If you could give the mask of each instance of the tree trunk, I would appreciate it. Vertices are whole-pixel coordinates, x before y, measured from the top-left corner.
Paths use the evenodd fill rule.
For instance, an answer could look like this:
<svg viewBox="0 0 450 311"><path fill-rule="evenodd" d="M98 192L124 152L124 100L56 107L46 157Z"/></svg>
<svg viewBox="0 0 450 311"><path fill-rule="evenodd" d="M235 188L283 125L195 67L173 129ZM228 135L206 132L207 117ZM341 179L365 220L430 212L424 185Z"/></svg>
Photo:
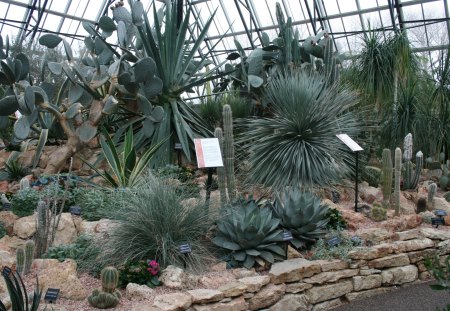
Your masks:
<svg viewBox="0 0 450 311"><path fill-rule="evenodd" d="M70 158L77 153L83 150L87 145L87 144L81 142L77 136L70 136L66 144L57 149L55 152L50 155L49 161L43 173L50 174L55 174L61 171L61 170Z"/></svg>

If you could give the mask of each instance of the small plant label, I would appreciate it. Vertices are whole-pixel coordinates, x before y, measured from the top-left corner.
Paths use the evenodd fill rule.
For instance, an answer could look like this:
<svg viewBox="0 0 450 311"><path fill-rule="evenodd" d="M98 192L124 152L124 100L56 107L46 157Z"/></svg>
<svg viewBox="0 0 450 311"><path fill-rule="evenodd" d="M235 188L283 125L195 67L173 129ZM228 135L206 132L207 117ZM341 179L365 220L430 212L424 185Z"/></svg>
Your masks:
<svg viewBox="0 0 450 311"><path fill-rule="evenodd" d="M445 223L444 219L442 218L431 218L431 224L434 226L436 226L436 228L440 225L444 225Z"/></svg>
<svg viewBox="0 0 450 311"><path fill-rule="evenodd" d="M293 237L291 232L289 231L283 231L282 233L282 237L283 241L289 241L293 240Z"/></svg>
<svg viewBox="0 0 450 311"><path fill-rule="evenodd" d="M437 209L439 210L435 210L434 213L435 215L440 217L445 216L447 216L447 212L443 210Z"/></svg>
<svg viewBox="0 0 450 311"><path fill-rule="evenodd" d="M327 245L330 247L336 246L340 244L342 241L340 237L338 236L336 236L328 240L327 241Z"/></svg>
<svg viewBox="0 0 450 311"><path fill-rule="evenodd" d="M180 245L179 244L179 249L180 253L185 254L191 253L191 249L189 244L188 243L184 243Z"/></svg>
<svg viewBox="0 0 450 311"><path fill-rule="evenodd" d="M11 208L11 203L7 202L9 203L4 203L3 206L3 210L10 210Z"/></svg>
<svg viewBox="0 0 450 311"><path fill-rule="evenodd" d="M57 300L60 290L61 289L49 288L48 289L45 295L44 300L49 303L53 303Z"/></svg>
<svg viewBox="0 0 450 311"><path fill-rule="evenodd" d="M194 139L195 148L198 166L198 168L219 167L223 166L222 156L220 147L219 142L217 138L203 138L201 139Z"/></svg>

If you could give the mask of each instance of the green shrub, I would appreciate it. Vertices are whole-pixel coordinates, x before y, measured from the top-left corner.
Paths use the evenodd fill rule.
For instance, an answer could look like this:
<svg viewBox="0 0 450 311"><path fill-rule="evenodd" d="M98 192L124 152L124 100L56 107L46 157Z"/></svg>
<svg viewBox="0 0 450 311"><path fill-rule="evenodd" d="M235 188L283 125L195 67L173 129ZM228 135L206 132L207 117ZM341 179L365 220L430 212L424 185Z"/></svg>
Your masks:
<svg viewBox="0 0 450 311"><path fill-rule="evenodd" d="M122 197L119 190L116 191L107 189L86 188L79 190L77 190L74 199L74 203L82 208L82 212L81 217L86 220L91 221L95 221L99 220L103 218L110 218L113 210L117 209L118 206L120 206L120 201Z"/></svg>
<svg viewBox="0 0 450 311"><path fill-rule="evenodd" d="M125 288L128 283L134 283L151 287L159 286L160 284L158 277L160 273L159 264L154 260L140 260L130 262L119 268L119 287Z"/></svg>
<svg viewBox="0 0 450 311"><path fill-rule="evenodd" d="M161 168L155 172L155 175L161 179L167 179L165 180L176 179L181 183L176 187L176 192L182 195L188 194L194 197L198 197L200 193L200 189L198 184L195 178L195 171L188 167L182 167L175 165L166 165L165 167Z"/></svg>
<svg viewBox="0 0 450 311"><path fill-rule="evenodd" d="M370 218L375 221L379 222L387 219L387 209L386 209L379 205L376 204L375 203L371 209L371 211Z"/></svg>
<svg viewBox="0 0 450 311"><path fill-rule="evenodd" d="M163 268L169 265L183 265L185 260L189 268L202 268L210 253L202 242L210 223L203 204L187 206L181 203L189 197L176 191L177 185L165 182L149 174L142 179L142 183L134 188L122 192L124 203L121 208L113 213L117 224L111 232L108 240L104 243L100 260L110 265L119 266L131 261L136 261L148 258L156 258ZM193 252L186 256L180 253L178 249L181 243L189 243Z"/></svg>
<svg viewBox="0 0 450 311"><path fill-rule="evenodd" d="M18 217L22 217L29 216L33 214L37 206L37 204L40 199L40 192L32 188L25 188L27 189L20 190L13 196L11 200L12 208L12 212L18 216Z"/></svg>
<svg viewBox="0 0 450 311"><path fill-rule="evenodd" d="M4 237L6 234L7 236L7 233L6 228L5 228L3 223L1 221L0 223L0 239Z"/></svg>
<svg viewBox="0 0 450 311"><path fill-rule="evenodd" d="M436 280L438 284L433 284L429 286L434 290L445 290L450 293L450 256L445 257L443 263L437 255L433 257L425 259L424 264L427 269ZM442 309L437 309L438 311L441 310L441 311L450 310L450 304L447 304L446 308Z"/></svg>
<svg viewBox="0 0 450 311"><path fill-rule="evenodd" d="M341 231L336 231L332 230L327 236L327 238L321 239L318 240L311 250L312 254L313 254L311 259L316 260L322 259L326 260L337 259L345 260L349 260L348 253L350 251L354 248L354 245L350 238ZM338 236L341 240L340 244L333 246L328 245L327 240L333 237Z"/></svg>
<svg viewBox="0 0 450 311"><path fill-rule="evenodd" d="M329 219L329 221L326 227L330 230L335 230L346 229L347 227L347 223L341 212L337 209L330 208L327 212L326 216L325 217Z"/></svg>
<svg viewBox="0 0 450 311"><path fill-rule="evenodd" d="M25 167L17 160L11 160L5 164L5 170L7 174L8 178L8 180L13 181L17 181L29 174L29 170Z"/></svg>

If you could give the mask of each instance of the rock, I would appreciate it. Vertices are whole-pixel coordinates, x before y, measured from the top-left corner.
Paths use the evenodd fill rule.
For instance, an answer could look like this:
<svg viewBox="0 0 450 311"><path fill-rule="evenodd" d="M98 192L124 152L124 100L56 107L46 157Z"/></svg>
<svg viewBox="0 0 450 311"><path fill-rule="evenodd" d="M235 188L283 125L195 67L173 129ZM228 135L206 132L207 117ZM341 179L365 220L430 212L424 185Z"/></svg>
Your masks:
<svg viewBox="0 0 450 311"><path fill-rule="evenodd" d="M387 243L381 243L383 244L376 245L372 247L358 247L348 253L349 258L350 258L354 260L370 260L386 256L389 254L393 253L394 249L392 245Z"/></svg>
<svg viewBox="0 0 450 311"><path fill-rule="evenodd" d="M313 285L312 284L297 282L293 282L295 283L288 283L286 286L286 290L284 290L288 293L297 293L302 292L308 289L313 287Z"/></svg>
<svg viewBox="0 0 450 311"><path fill-rule="evenodd" d="M222 292L224 295L224 297L234 297L239 296L243 294L247 291L248 286L242 282L236 281L224 285L220 287L219 288L218 290Z"/></svg>
<svg viewBox="0 0 450 311"><path fill-rule="evenodd" d="M281 299L285 292L286 284L275 285L273 284L269 284L266 286L253 297L248 301L249 306L249 310L259 310L268 307L272 305Z"/></svg>
<svg viewBox="0 0 450 311"><path fill-rule="evenodd" d="M230 270L226 270L221 273L211 273L207 275L200 277L198 284L198 285L203 287L206 288L214 288L218 286L218 284L226 284L232 282L234 282L236 279L233 274L228 271Z"/></svg>
<svg viewBox="0 0 450 311"><path fill-rule="evenodd" d="M163 270L159 278L160 281L166 286L173 289L193 289L196 285L198 280L195 279L195 277L189 275L180 268L170 265L165 269Z"/></svg>
<svg viewBox="0 0 450 311"><path fill-rule="evenodd" d="M416 214L411 214L413 215L403 215L400 217L396 217L383 222L382 223L382 227L389 231L395 232L400 231L404 231L409 229L413 229L419 226L422 222L422 218L421 216Z"/></svg>
<svg viewBox="0 0 450 311"><path fill-rule="evenodd" d="M197 289L193 290L187 291L188 294L192 296L192 304L203 304L220 301L224 298L224 295L222 291L210 289Z"/></svg>
<svg viewBox="0 0 450 311"><path fill-rule="evenodd" d="M439 210L438 209L446 211L449 215L450 213L450 202L448 202L442 197L436 197L436 195L433 202L434 208L435 210Z"/></svg>
<svg viewBox="0 0 450 311"><path fill-rule="evenodd" d="M313 284L321 284L326 283L335 282L343 278L347 278L352 277L358 274L359 271L356 269L343 269L345 270L334 271L322 272L313 276L312 277L303 279L303 282Z"/></svg>
<svg viewBox="0 0 450 311"><path fill-rule="evenodd" d="M0 266L6 266L10 267L14 264L16 263L16 258L15 254L12 254L11 252L3 250L0 250Z"/></svg>
<svg viewBox="0 0 450 311"><path fill-rule="evenodd" d="M373 296L382 294L390 291L396 288L394 287L380 287L382 288L378 288L362 291L349 293L345 295L345 296L348 301L352 301L354 300L367 298Z"/></svg>
<svg viewBox="0 0 450 311"><path fill-rule="evenodd" d="M288 246L287 259L290 259L301 258L301 254L295 249L289 245Z"/></svg>
<svg viewBox="0 0 450 311"><path fill-rule="evenodd" d="M319 286L316 286L306 291L306 295L308 296L310 302L313 304L339 297L351 292L353 290L353 286L352 281L348 280L344 281L338 283Z"/></svg>
<svg viewBox="0 0 450 311"><path fill-rule="evenodd" d="M3 180L1 181L0 182L0 193L7 193L9 190L9 182L7 180ZM0 156L0 161L2 160ZM4 165L0 166L0 167L4 167L2 166Z"/></svg>
<svg viewBox="0 0 450 311"><path fill-rule="evenodd" d="M421 231L418 229L413 229L411 230L403 231L395 233L394 235L394 239L397 240L403 241L421 238L422 236Z"/></svg>
<svg viewBox="0 0 450 311"><path fill-rule="evenodd" d="M368 186L364 186L359 189L361 199L366 202L370 204L377 200L378 201L382 201L383 197L381 189L377 188L367 185Z"/></svg>
<svg viewBox="0 0 450 311"><path fill-rule="evenodd" d="M286 311L290 310L294 311L297 310L301 311L306 310L311 310L311 306L309 303L307 296L303 294L296 295L292 294L287 294L289 295L286 295L274 305L268 309L271 311Z"/></svg>
<svg viewBox="0 0 450 311"><path fill-rule="evenodd" d="M411 264L416 263L425 259L426 258L434 256L434 255L436 252L436 250L434 249L424 249L426 250L422 250L414 252L409 252L408 255Z"/></svg>
<svg viewBox="0 0 450 311"><path fill-rule="evenodd" d="M276 284L292 282L299 281L305 278L310 277L315 274L319 273L321 270L320 264L313 261L309 261L302 258L294 259L274 263L269 271L269 275L272 283Z"/></svg>
<svg viewBox="0 0 450 311"><path fill-rule="evenodd" d="M16 236L4 236L4 237L0 239L0 248L1 250L10 251L14 251L18 248L20 248L24 246L27 241L19 238Z"/></svg>
<svg viewBox="0 0 450 311"><path fill-rule="evenodd" d="M88 294L82 283L78 278L76 269L77 265L75 261L71 259L67 259L63 262L60 262L56 259L34 259L32 266L32 270L37 272L40 288L42 288L42 292L45 293L49 287L52 288L60 288L60 297L75 300L82 300L86 298Z"/></svg>
<svg viewBox="0 0 450 311"><path fill-rule="evenodd" d="M351 209L349 209L339 208L339 210L346 221L347 222L347 226L349 230L357 230L360 226L360 224L365 222L366 221L366 217L361 213L356 213Z"/></svg>
<svg viewBox="0 0 450 311"><path fill-rule="evenodd" d="M270 282L270 277L266 275L262 276L256 276L239 279L239 281L247 286L247 292L252 292L250 293L258 292L262 287Z"/></svg>
<svg viewBox="0 0 450 311"><path fill-rule="evenodd" d="M35 215L31 215L29 216L23 217L16 220L14 224L13 230L14 234L18 236L19 238L26 239L30 238L35 234L36 230L36 224Z"/></svg>
<svg viewBox="0 0 450 311"><path fill-rule="evenodd" d="M155 291L151 288L145 285L141 285L133 283L128 283L126 287L126 298L129 300L140 300L147 299L153 296Z"/></svg>
<svg viewBox="0 0 450 311"><path fill-rule="evenodd" d="M382 276L379 274L372 274L374 275L362 276L357 276L353 277L352 282L353 280L353 285L354 291L359 291L364 290L381 287L382 283Z"/></svg>
<svg viewBox="0 0 450 311"><path fill-rule="evenodd" d="M421 233L426 237L433 240L446 240L450 239L450 231L448 230L443 229L427 228L421 228Z"/></svg>
<svg viewBox="0 0 450 311"><path fill-rule="evenodd" d="M395 267L407 265L410 263L409 258L407 254L401 253L403 254L392 255L380 258L375 259L371 261L368 264L370 269L371 268L380 269L390 267Z"/></svg>
<svg viewBox="0 0 450 311"><path fill-rule="evenodd" d="M232 300L228 302L219 302L202 306L200 305L193 305L192 308L195 311L243 311L247 309L246 307L246 303L244 297L240 297Z"/></svg>
<svg viewBox="0 0 450 311"><path fill-rule="evenodd" d="M434 247L434 243L431 239L427 238L424 238L420 239L416 239L404 241L397 241L393 243L393 246L395 250L395 253L401 253L415 251Z"/></svg>
<svg viewBox="0 0 450 311"><path fill-rule="evenodd" d="M232 274L238 279L244 278L247 277L258 276L258 273L255 272L254 269L250 270L243 268L232 269Z"/></svg>
<svg viewBox="0 0 450 311"><path fill-rule="evenodd" d="M139 302L137 305L135 305L133 304L131 311L163 311L163 310L152 305L148 303L146 303L144 304Z"/></svg>
<svg viewBox="0 0 450 311"><path fill-rule="evenodd" d="M73 216L69 213L62 213L61 216L55 235L55 239L53 245L54 246L64 245L72 243L77 239L77 230L73 221Z"/></svg>
<svg viewBox="0 0 450 311"><path fill-rule="evenodd" d="M211 266L210 269L211 271L218 272L222 272L227 271L227 263L223 261L221 262L220 262Z"/></svg>
<svg viewBox="0 0 450 311"><path fill-rule="evenodd" d="M324 311L332 309L340 306L344 304L343 303L340 298L331 300L322 302L315 305L314 306L312 309L312 311Z"/></svg>
<svg viewBox="0 0 450 311"><path fill-rule="evenodd" d="M3 225L8 235L12 235L13 233L13 229L15 221L18 219L18 216L13 213L14 212L8 211L0 211L0 221Z"/></svg>
<svg viewBox="0 0 450 311"><path fill-rule="evenodd" d="M361 276L365 276L370 275L377 274L381 273L381 270L375 269L361 269L359 273Z"/></svg>
<svg viewBox="0 0 450 311"><path fill-rule="evenodd" d="M349 267L349 263L347 261L336 259L332 260L315 260L314 262L319 264L322 272L333 271L341 270L346 269Z"/></svg>
<svg viewBox="0 0 450 311"><path fill-rule="evenodd" d="M418 277L418 268L412 264L407 266L397 267L384 270L381 273L383 285L394 285L407 283L415 281Z"/></svg>
<svg viewBox="0 0 450 311"><path fill-rule="evenodd" d="M392 234L387 231L386 229L380 228L361 228L363 229L358 229L355 233L355 235L359 237L363 240L366 241L370 241L375 244L382 242L386 240L391 239L392 235Z"/></svg>
<svg viewBox="0 0 450 311"><path fill-rule="evenodd" d="M152 306L160 309L164 311L180 311L188 309L191 305L192 299L191 295L184 293L172 293L170 294L160 295L155 297L154 302Z"/></svg>

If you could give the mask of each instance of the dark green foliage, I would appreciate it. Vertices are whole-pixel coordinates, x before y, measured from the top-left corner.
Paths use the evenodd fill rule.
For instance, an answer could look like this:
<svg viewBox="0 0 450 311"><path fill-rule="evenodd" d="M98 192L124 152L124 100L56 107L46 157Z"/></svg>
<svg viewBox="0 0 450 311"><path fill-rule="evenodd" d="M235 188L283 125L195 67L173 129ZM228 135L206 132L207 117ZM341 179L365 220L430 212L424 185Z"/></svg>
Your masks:
<svg viewBox="0 0 450 311"><path fill-rule="evenodd" d="M22 280L20 274L13 272L7 267L4 267L2 271L3 278L4 278L11 302L11 308L14 311L37 311L39 307L41 296L41 292L38 281L34 293L32 300L30 302L28 295L25 285ZM5 306L0 300L0 311L6 311L11 309L4 307ZM5 269L9 269L9 273L7 273Z"/></svg>
<svg viewBox="0 0 450 311"><path fill-rule="evenodd" d="M326 215L329 209L327 205L321 204L321 200L312 194L307 192L302 193L299 189L291 189L277 195L273 207L274 217L280 220L280 226L284 229L289 230L292 234L294 238L291 242L295 248L299 249L305 247L309 244L313 243L325 234L325 229L328 222Z"/></svg>
<svg viewBox="0 0 450 311"><path fill-rule="evenodd" d="M121 199L120 191L116 191L107 189L95 188L86 188L77 190L74 196L74 203L82 208L82 212L81 217L86 220L91 221L95 221L99 220L103 218L110 218L112 211L116 209L119 205L118 201L122 200Z"/></svg>
<svg viewBox="0 0 450 311"><path fill-rule="evenodd" d="M7 174L8 178L8 180L13 181L17 181L21 179L29 173L29 170L23 166L22 165L18 160L11 160L5 164L5 170Z"/></svg>
<svg viewBox="0 0 450 311"><path fill-rule="evenodd" d="M347 223L341 212L337 209L331 208L330 207L325 215L325 219L326 218L329 220L326 226L327 229L332 230L339 230L346 229L347 227Z"/></svg>
<svg viewBox="0 0 450 311"><path fill-rule="evenodd" d="M19 217L23 217L28 216L33 214L37 206L37 204L40 198L40 194L37 190L30 188L25 188L27 189L20 190L13 196L11 200L12 208L13 213Z"/></svg>
<svg viewBox="0 0 450 311"><path fill-rule="evenodd" d="M337 230L338 231L332 231L328 234L326 238L320 239L318 240L311 250L312 254L312 258L310 259L317 260L322 259L327 260L338 259L345 260L349 260L348 253L354 248L354 244L350 238L341 231ZM327 238L331 238L337 236L341 239L341 243L335 246L330 246L327 242Z"/></svg>
<svg viewBox="0 0 450 311"><path fill-rule="evenodd" d="M4 237L6 234L7 236L7 233L4 223L0 222L0 239Z"/></svg>
<svg viewBox="0 0 450 311"><path fill-rule="evenodd" d="M80 235L75 242L71 244L67 244L51 247L47 251L44 256L44 258L57 259L61 262L69 258L76 260L78 260L83 257L83 255L90 246L92 241L92 237L88 235Z"/></svg>
<svg viewBox="0 0 450 311"><path fill-rule="evenodd" d="M113 214L117 223L110 233L109 239L102 246L102 256L98 259L105 264L119 266L131 261L141 260L147 258L158 258L161 266L174 265L182 266L185 259L189 268L203 268L210 253L202 242L210 223L202 203L186 205L182 202L191 196L176 191L177 185L169 180L160 180L149 174L143 178L141 183L136 187L122 192L125 204ZM180 254L178 248L181 243L189 243L193 252L187 256Z"/></svg>
<svg viewBox="0 0 450 311"><path fill-rule="evenodd" d="M433 284L429 286L434 290L445 290L450 293L450 256L446 256L443 261L436 255L433 257L426 258L424 262L425 266L438 283L439 284ZM450 310L450 304L447 304L446 308L440 310L442 311Z"/></svg>
<svg viewBox="0 0 450 311"><path fill-rule="evenodd" d="M447 202L450 202L450 192L447 192L443 194L443 196Z"/></svg>
<svg viewBox="0 0 450 311"><path fill-rule="evenodd" d="M239 200L231 206L224 207L224 214L217 222L217 231L216 235L212 240L213 243L229 252L233 262L235 262L249 269L257 263L264 268L267 263L272 263L277 259L282 259L284 255L284 251L277 243L282 240L281 234L282 232L279 228L280 220L273 217L271 210L267 207L259 207L255 201L247 201Z"/></svg>
<svg viewBox="0 0 450 311"><path fill-rule="evenodd" d="M362 180L367 182L370 186L374 187L378 187L379 183L380 183L381 169L377 167L371 166L365 166L363 172L362 176Z"/></svg>
<svg viewBox="0 0 450 311"><path fill-rule="evenodd" d="M153 274L152 272L148 270L149 266L152 261L146 260L141 260L137 261L132 261L119 268L120 275L119 278L119 287L124 288L126 287L128 283L133 283L142 285L146 285L152 287L159 286L160 284L159 279L158 281L159 270Z"/></svg>
<svg viewBox="0 0 450 311"><path fill-rule="evenodd" d="M264 118L248 119L241 123L242 134L239 140L244 149L242 154L246 156L253 173L248 178L248 182L252 184L260 184L280 190L287 186L310 188L316 185L325 185L337 180L345 173L349 171L347 163L352 163L353 158L335 135L341 133L347 133L351 136L356 136L359 129L355 116L349 112L350 107L358 101L355 94L344 87L327 87L325 82L320 75L311 75L304 72L297 72L290 74L280 75L272 80L267 88L266 97L272 105L273 116Z"/></svg>
<svg viewBox="0 0 450 311"><path fill-rule="evenodd" d="M184 195L189 194L194 197L198 197L200 193L200 188L195 178L195 172L192 168L188 167L182 167L175 165L167 165L155 171L155 175L163 179L176 179L181 182L176 189L176 193L177 192Z"/></svg>

